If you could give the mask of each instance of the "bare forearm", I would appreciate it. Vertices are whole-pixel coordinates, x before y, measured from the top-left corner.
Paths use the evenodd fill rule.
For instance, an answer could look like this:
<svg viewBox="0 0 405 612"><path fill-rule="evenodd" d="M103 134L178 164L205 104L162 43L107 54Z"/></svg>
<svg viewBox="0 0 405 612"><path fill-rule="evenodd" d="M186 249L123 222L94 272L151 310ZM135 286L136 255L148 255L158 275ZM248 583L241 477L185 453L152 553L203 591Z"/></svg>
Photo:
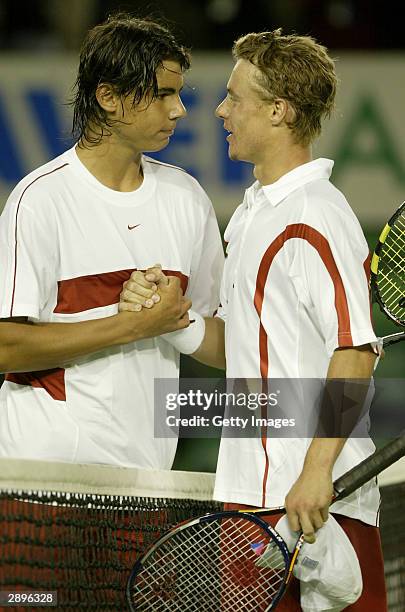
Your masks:
<svg viewBox="0 0 405 612"><path fill-rule="evenodd" d="M327 519L329 507L333 496L332 473L333 467L346 441L346 436L333 437L334 433L328 437L314 437L308 449L301 474L290 490L285 501L290 528L296 531L302 528L306 541L311 542L315 541L315 531L320 528ZM365 346L335 351L330 362L327 375L326 390L320 412L337 408L337 414L332 414L332 423L336 423L337 416L339 426L345 412L350 412L353 407L353 397L346 403L346 392L345 383L352 385L354 381L356 403L362 406L368 387L368 381L372 375L374 364L376 358L369 345ZM349 417L355 424L358 413L356 409L354 417ZM329 387L336 379L340 379L333 389ZM329 390L334 395L331 407ZM364 379L364 384L360 384L359 379Z"/></svg>
<svg viewBox="0 0 405 612"><path fill-rule="evenodd" d="M119 315L97 320L74 323L47 323L31 324L27 322L0 322L0 371L6 372L31 371L40 370L59 366L83 356L111 346L126 343L140 336L140 329L137 335L134 329L130 333L124 313Z"/></svg>
<svg viewBox="0 0 405 612"><path fill-rule="evenodd" d="M318 473L321 471L324 473L331 474L335 463L346 441L346 438L314 438L309 446L304 463L304 467L303 471L308 472Z"/></svg>
<svg viewBox="0 0 405 612"><path fill-rule="evenodd" d="M226 369L225 352L225 325L222 319L215 317L205 318L205 332L204 339L198 350L191 356L203 364L220 369Z"/></svg>
<svg viewBox="0 0 405 612"><path fill-rule="evenodd" d="M369 344L352 348L339 349L335 351L330 361L327 376L328 379L370 379L373 374L374 366L377 356L373 351Z"/></svg>
<svg viewBox="0 0 405 612"><path fill-rule="evenodd" d="M349 349L335 350L329 365L326 384L326 391L321 411L334 410L335 412L331 415L332 427L338 428L342 436L337 438L329 437L318 437L313 440L308 450L303 469L320 469L332 471L333 466L345 443L348 435L357 424L363 413L364 404L369 386L369 381L372 375L376 356L369 345ZM337 431L332 431L332 435L340 435Z"/></svg>
<svg viewBox="0 0 405 612"><path fill-rule="evenodd" d="M175 309L173 315L170 308L161 305L152 311L145 310L139 313L125 312L106 318L75 323L47 323L31 324L27 322L0 321L0 372L33 371L61 366L83 356L88 355L103 349L159 335L187 327L189 323L187 317L181 315L183 311Z"/></svg>

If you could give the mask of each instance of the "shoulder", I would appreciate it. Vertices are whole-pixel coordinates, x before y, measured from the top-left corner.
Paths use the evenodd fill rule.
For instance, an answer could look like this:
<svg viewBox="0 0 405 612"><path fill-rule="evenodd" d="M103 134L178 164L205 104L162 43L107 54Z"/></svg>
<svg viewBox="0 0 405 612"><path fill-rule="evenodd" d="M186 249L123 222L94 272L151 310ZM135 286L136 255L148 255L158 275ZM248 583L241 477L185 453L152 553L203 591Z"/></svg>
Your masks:
<svg viewBox="0 0 405 612"><path fill-rule="evenodd" d="M19 205L29 206L30 203L37 202L40 195L42 201L53 198L57 191L57 186L65 181L69 170L69 150L56 158L37 168L28 174L15 186L8 199L8 205L21 206Z"/></svg>
<svg viewBox="0 0 405 612"><path fill-rule="evenodd" d="M315 226L319 226L332 233L342 232L346 234L349 231L362 234L360 223L344 194L331 183L326 180L314 184L310 184L305 187L305 197L303 200L302 214L304 219Z"/></svg>
<svg viewBox="0 0 405 612"><path fill-rule="evenodd" d="M300 249L305 251L308 245L330 248L334 252L344 253L348 256L356 254L364 260L368 256L369 248L359 221L344 195L330 181L321 181L325 184L319 185L310 184L304 187L305 192L302 196L296 223L300 225L300 237L305 239L300 242Z"/></svg>
<svg viewBox="0 0 405 612"><path fill-rule="evenodd" d="M209 200L205 191L197 180L185 170L182 168L171 164L165 163L147 156L143 156L143 164L147 164L149 171L154 174L157 180L158 189L169 189L175 191L185 191L196 197Z"/></svg>

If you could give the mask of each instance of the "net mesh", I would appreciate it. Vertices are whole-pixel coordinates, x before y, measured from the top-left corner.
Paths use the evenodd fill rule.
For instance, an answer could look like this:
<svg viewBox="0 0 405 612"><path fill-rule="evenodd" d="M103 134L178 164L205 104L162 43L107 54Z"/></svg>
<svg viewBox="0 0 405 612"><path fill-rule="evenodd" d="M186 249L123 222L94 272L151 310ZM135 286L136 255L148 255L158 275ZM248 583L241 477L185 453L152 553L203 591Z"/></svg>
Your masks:
<svg viewBox="0 0 405 612"><path fill-rule="evenodd" d="M405 518L404 514L405 494L405 459L402 459L380 475L378 479L380 488L382 501L381 506L380 525L386 580L389 612L403 612L405 608Z"/></svg>
<svg viewBox="0 0 405 612"><path fill-rule="evenodd" d="M0 591L30 589L45 591L57 591L57 610L104 610L119 611L127 609L125 594L127 580L134 563L149 545L171 526L181 521L218 509L219 505L211 501L213 481L212 475L181 472L146 471L96 466L77 466L36 462L0 460Z"/></svg>
<svg viewBox="0 0 405 612"><path fill-rule="evenodd" d="M57 610L109 610L119 612L127 609L125 590L128 577L135 562L151 543L173 525L183 520L221 509L219 504L212 502L213 475L187 472L169 472L98 466L89 466L0 459L0 591L15 590L58 591ZM381 529L390 612L403 612L405 604L405 529L403 512L405 496L405 464L403 460L379 477L382 496ZM48 608L37 606L35 610Z"/></svg>

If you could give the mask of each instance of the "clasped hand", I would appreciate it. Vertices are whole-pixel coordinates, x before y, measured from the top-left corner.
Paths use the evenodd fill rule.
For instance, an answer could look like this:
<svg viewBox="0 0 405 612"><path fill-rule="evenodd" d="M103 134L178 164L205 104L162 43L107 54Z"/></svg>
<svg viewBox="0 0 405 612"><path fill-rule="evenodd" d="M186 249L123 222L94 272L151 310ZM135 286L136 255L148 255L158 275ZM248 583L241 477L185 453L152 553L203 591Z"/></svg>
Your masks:
<svg viewBox="0 0 405 612"><path fill-rule="evenodd" d="M128 280L124 284L120 295L119 312L140 312L144 309L149 312L142 312L145 323L151 329L146 333L150 336L158 335L188 327L190 323L188 312L192 305L191 301L183 296L179 278L174 276L167 276L162 272L161 265L157 264L143 272L138 270L133 272Z"/></svg>

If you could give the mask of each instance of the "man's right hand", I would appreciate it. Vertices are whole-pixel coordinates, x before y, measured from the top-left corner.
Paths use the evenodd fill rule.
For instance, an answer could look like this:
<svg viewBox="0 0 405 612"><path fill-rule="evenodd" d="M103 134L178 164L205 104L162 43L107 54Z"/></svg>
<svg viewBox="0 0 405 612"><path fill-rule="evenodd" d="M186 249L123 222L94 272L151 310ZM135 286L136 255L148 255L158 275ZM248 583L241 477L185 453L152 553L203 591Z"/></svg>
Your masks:
<svg viewBox="0 0 405 612"><path fill-rule="evenodd" d="M128 342L137 340L143 338L153 337L188 327L190 323L188 312L192 304L190 300L184 298L181 288L180 281L177 277L167 277L163 275L167 282L163 281L159 284L159 293L160 299L158 303L154 303L154 307L149 309L143 309L139 312L138 303L126 301L122 301L124 292L129 290L124 288L120 298L119 314L129 337ZM134 281L127 281L127 288L129 283Z"/></svg>

